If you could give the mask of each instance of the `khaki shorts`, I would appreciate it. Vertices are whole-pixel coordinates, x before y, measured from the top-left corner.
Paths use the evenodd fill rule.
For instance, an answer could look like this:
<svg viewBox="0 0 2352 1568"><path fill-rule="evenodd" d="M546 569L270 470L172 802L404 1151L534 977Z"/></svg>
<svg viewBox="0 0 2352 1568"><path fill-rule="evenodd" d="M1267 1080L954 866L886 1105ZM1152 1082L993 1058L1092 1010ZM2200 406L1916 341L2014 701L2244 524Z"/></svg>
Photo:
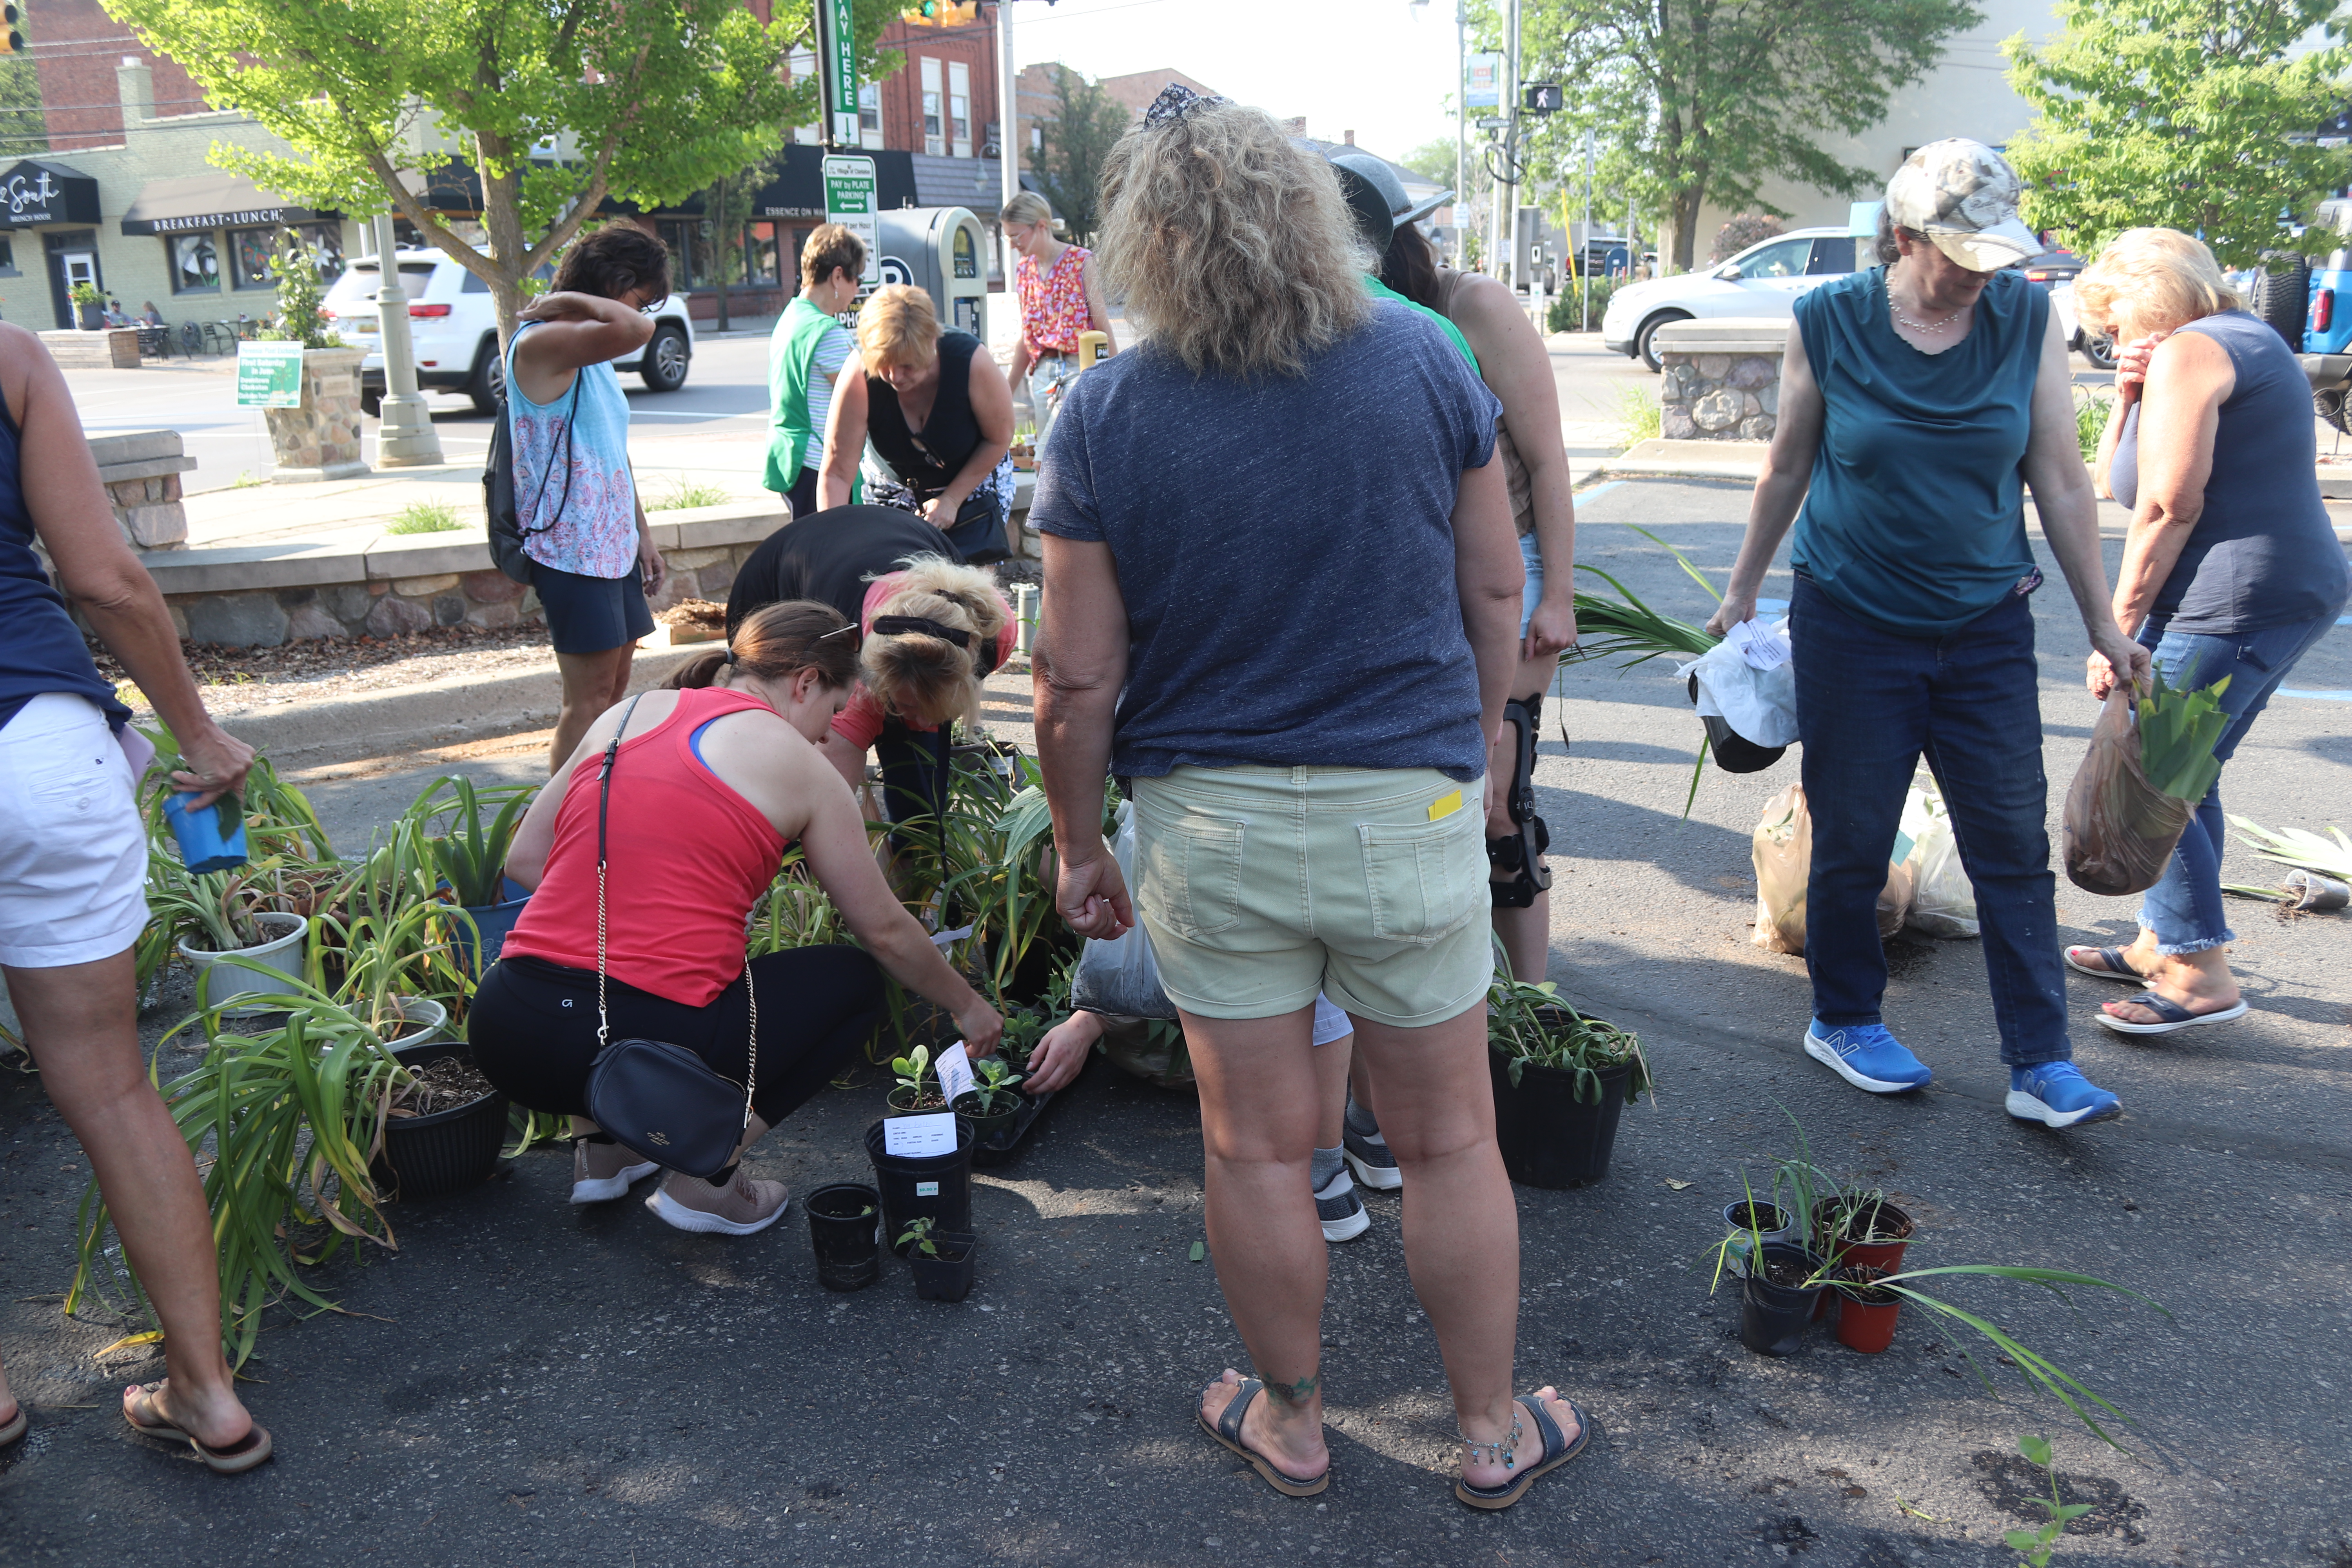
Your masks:
<svg viewBox="0 0 2352 1568"><path fill-rule="evenodd" d="M1165 777L1136 780L1136 907L1150 936L1164 990L1181 1009L1205 1017L1244 1019L1281 1016L1312 1004L1319 988L1349 1013L1399 1027L1423 1027L1449 1020L1481 1001L1493 973L1482 784L1458 784L1434 770L1181 766Z"/></svg>

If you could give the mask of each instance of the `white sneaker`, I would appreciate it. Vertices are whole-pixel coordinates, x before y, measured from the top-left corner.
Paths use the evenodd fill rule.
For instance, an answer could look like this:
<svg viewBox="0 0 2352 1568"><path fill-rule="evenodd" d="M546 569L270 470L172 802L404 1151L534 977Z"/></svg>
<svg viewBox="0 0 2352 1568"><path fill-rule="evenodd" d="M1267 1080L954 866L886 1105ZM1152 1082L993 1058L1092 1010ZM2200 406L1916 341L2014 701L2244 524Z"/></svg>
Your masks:
<svg viewBox="0 0 2352 1568"><path fill-rule="evenodd" d="M789 1192L782 1183L754 1180L740 1172L727 1187L714 1187L705 1181L674 1173L646 1200L646 1205L668 1225L684 1231L744 1237L766 1229L782 1217L789 1205ZM680 1192L692 1200L681 1202Z"/></svg>
<svg viewBox="0 0 2352 1568"><path fill-rule="evenodd" d="M1326 1242L1342 1242L1355 1238L1368 1230L1370 1220L1344 1163L1341 1168L1314 1197Z"/></svg>
<svg viewBox="0 0 2352 1568"><path fill-rule="evenodd" d="M634 1184L661 1168L655 1162L638 1160L632 1151L615 1142L594 1142L583 1138L574 1140L574 1175L570 1200L574 1205L610 1201L625 1196Z"/></svg>

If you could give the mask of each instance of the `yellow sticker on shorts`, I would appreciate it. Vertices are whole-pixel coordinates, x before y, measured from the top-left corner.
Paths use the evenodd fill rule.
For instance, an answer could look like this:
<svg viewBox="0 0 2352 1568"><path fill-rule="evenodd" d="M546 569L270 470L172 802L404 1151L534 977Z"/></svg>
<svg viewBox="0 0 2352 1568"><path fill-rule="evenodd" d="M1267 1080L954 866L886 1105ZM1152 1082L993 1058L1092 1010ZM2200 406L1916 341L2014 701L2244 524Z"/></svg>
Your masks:
<svg viewBox="0 0 2352 1568"><path fill-rule="evenodd" d="M1456 790L1436 799L1428 809L1428 820L1435 821L1450 816L1460 809L1463 804L1462 791Z"/></svg>

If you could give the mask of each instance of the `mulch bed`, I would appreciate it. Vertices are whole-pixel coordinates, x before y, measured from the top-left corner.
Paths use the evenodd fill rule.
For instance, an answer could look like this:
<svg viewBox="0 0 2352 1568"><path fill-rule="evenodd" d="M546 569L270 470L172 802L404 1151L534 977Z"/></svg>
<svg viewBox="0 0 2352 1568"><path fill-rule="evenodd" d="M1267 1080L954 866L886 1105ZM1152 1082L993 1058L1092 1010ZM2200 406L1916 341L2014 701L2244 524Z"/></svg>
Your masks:
<svg viewBox="0 0 2352 1568"><path fill-rule="evenodd" d="M180 650L211 706L227 699L232 710L253 700L336 696L350 691L406 686L441 678L553 660L545 627L527 626L489 629L460 626L432 628L399 637L300 640L272 647L229 647L183 642ZM101 675L115 683L125 702L143 712L152 707L117 660L93 639L89 646ZM258 691L256 688L305 688L299 691Z"/></svg>

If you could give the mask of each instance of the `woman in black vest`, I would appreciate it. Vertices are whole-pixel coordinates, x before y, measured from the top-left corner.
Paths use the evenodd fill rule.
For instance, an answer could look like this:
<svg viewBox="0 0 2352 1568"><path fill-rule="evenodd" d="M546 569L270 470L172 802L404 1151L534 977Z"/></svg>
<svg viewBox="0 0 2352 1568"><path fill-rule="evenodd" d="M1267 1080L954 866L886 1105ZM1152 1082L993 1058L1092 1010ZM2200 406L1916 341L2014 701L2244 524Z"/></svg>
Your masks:
<svg viewBox="0 0 2352 1568"><path fill-rule="evenodd" d="M877 289L859 312L857 363L844 369L829 414L819 500L823 510L848 505L860 456L868 442L919 502L921 514L968 564L986 564L1008 554L1006 528L1015 483L1008 454L1014 423L1010 384L976 337L960 331L940 331L929 294L909 286L895 285Z"/></svg>

